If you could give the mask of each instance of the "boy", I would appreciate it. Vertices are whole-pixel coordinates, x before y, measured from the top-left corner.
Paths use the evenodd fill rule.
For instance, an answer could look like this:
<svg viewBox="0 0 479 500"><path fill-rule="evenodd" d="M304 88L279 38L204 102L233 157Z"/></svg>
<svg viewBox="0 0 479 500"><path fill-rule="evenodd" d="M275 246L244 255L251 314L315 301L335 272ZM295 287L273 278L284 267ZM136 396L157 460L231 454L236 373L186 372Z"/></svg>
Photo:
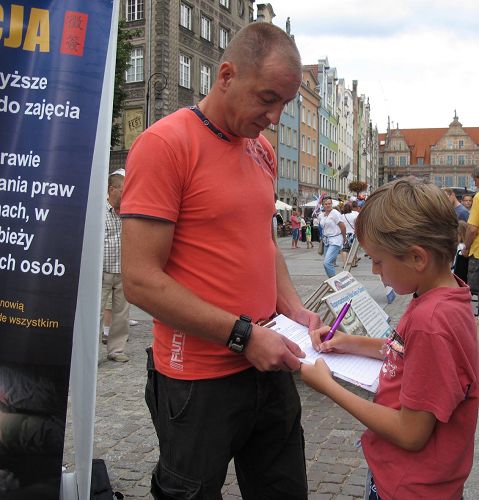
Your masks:
<svg viewBox="0 0 479 500"><path fill-rule="evenodd" d="M382 500L424 498L460 499L465 481L471 469L478 407L478 361L476 325L472 313L469 288L450 272L450 262L455 254L457 237L457 217L447 197L439 188L409 177L383 186L369 197L356 222L356 234L361 245L371 257L373 273L380 274L385 285L392 286L398 294L415 294L396 329L388 340L336 333L331 341L320 342L329 327L321 328L312 334L313 345L322 351L360 354L384 360L378 391L372 403L353 394L333 380L327 367L321 359L313 366L302 365L301 374L305 382L332 399L368 427L362 438L363 450L372 475L366 486L366 498Z"/></svg>

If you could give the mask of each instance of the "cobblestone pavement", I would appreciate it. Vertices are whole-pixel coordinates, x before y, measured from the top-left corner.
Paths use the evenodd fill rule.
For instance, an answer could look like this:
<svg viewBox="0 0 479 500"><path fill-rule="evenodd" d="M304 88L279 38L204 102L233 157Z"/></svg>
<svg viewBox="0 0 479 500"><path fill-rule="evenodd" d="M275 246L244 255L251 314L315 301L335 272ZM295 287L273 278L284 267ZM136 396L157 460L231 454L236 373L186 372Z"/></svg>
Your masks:
<svg viewBox="0 0 479 500"><path fill-rule="evenodd" d="M157 438L144 399L145 371L146 356L144 350L151 342L151 322L146 314L132 306L131 317L139 320L139 325L130 328L130 340L126 349L131 361L123 364L107 361L104 347L100 346L98 373L94 452L93 457L105 459L114 491L119 491L127 497L136 499L151 498L149 490L151 472L157 461ZM305 433L309 500L347 500L362 499L367 466L361 450L355 445L365 427L328 399L307 387L297 378L297 383L303 407L303 425ZM310 250L303 248L291 250L289 238L283 238L278 242L285 256L290 273L300 295L305 300L325 279L321 256L316 253L317 248ZM391 304L386 303L383 288L378 278L371 274L370 261L361 253L362 259L352 273L361 282L392 318L392 323L396 324L408 302L408 297L399 297ZM478 431L476 435L476 450L473 470L466 485L465 500L479 499ZM223 492L224 500L237 500L241 498L234 471L234 467L230 464ZM64 463L69 471L73 468L74 460L71 442L71 421L68 417ZM363 397L369 397L369 393L361 389L347 386Z"/></svg>

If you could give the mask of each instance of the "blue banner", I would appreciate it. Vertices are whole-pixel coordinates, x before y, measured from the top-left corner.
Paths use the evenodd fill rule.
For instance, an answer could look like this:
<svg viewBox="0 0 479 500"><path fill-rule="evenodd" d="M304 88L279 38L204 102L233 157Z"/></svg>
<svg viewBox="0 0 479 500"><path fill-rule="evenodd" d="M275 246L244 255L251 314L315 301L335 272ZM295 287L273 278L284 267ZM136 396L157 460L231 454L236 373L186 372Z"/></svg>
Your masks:
<svg viewBox="0 0 479 500"><path fill-rule="evenodd" d="M86 209L112 13L112 0L43 0L7 2L0 0L0 497L9 499L38 498L58 498L60 483L72 340Z"/></svg>

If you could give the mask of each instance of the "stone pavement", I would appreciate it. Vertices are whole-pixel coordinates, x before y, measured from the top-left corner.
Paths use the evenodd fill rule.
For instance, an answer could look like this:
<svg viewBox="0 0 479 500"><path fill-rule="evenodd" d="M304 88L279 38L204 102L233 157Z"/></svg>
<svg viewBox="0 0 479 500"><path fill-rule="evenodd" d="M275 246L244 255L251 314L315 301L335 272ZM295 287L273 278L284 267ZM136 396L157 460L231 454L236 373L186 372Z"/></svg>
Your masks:
<svg viewBox="0 0 479 500"><path fill-rule="evenodd" d="M144 399L145 371L146 356L144 350L151 342L151 321L148 315L132 306L130 318L139 320L139 325L130 328L130 339L127 350L131 360L126 364L107 361L104 347L100 346L98 373L94 453L94 458L103 458L106 463L114 491L118 491L130 498L151 498L149 492L150 476L158 456L156 435ZM307 387L297 377L297 383L303 406L303 425L305 433L309 496L310 500L349 500L362 499L367 466L360 449L355 445L365 427L327 398ZM322 264L322 257L317 254L317 242L314 249L306 250L304 242L298 250L290 250L290 238L280 238L279 245L283 251L293 282L304 301L326 278ZM378 277L371 274L370 260L361 253L362 259L352 273L392 318L392 323L396 324L410 298L398 296L392 304L387 304L382 285ZM476 449L473 469L466 486L464 499L471 500L479 498L479 431L476 435ZM225 500L239 500L241 496L235 477L234 468L231 463L222 495ZM63 464L70 470L75 466L71 441L71 424L69 416ZM369 393L361 389L347 386L363 397L370 397Z"/></svg>

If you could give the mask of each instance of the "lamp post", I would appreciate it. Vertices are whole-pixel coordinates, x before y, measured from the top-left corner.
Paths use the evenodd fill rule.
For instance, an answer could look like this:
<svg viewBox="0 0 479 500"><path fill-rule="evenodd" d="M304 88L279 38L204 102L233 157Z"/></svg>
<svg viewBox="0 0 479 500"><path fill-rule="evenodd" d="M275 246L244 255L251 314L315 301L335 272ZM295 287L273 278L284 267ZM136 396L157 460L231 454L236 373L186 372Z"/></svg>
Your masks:
<svg viewBox="0 0 479 500"><path fill-rule="evenodd" d="M151 83L152 79L156 76L161 76L162 81L159 80L154 83L155 97L160 97L162 92L166 88L168 81L167 76L161 72L155 72L150 75L147 82L146 103L145 114L145 118L146 128L150 127L150 95Z"/></svg>

